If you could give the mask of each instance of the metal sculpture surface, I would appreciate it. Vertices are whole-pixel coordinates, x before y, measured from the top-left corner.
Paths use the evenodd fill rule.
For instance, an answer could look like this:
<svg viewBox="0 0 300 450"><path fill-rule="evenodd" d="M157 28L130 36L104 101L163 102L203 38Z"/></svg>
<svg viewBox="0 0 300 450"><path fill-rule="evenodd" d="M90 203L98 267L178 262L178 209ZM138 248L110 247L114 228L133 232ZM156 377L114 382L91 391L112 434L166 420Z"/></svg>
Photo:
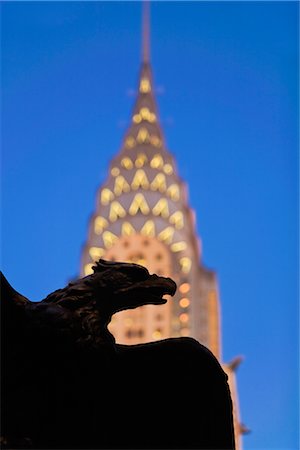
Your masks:
<svg viewBox="0 0 300 450"><path fill-rule="evenodd" d="M226 375L217 360L208 349L192 338L172 338L150 343L129 346L116 344L114 338L107 328L113 314L119 311L148 304L160 305L168 301L162 297L166 294L173 296L177 285L169 278L150 275L147 269L137 264L111 262L100 260L95 264L93 274L68 284L65 288L55 291L39 302L32 302L14 290L1 273L1 441L3 449L31 448L38 449L234 449L232 413L232 404Z"/></svg>

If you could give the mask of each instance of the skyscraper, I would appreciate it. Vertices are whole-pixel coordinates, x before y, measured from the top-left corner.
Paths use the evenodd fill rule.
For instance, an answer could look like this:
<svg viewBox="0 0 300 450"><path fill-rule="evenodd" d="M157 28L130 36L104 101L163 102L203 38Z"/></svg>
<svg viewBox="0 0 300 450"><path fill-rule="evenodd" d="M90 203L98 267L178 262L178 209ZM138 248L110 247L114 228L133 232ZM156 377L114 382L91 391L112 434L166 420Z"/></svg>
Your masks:
<svg viewBox="0 0 300 450"><path fill-rule="evenodd" d="M123 311L113 317L110 328L118 343L133 344L172 337L185 336L193 337L209 348L219 360L228 375L233 401L237 449L241 449L241 428L234 370L240 362L238 358L229 365L222 362L219 292L216 273L203 265L201 258L201 242L196 232L195 221L195 213L190 206L185 183L180 177L174 156L168 149L160 123L150 60L149 11L144 7L143 30L142 61L138 82L138 92L131 116L130 124L126 131L119 151L111 161L107 179L97 192L95 212L90 220L87 242L83 250L81 264L81 277L91 273L94 261L101 257L110 260L135 262L146 266L150 272L165 276L169 276L176 281L178 287L176 295L164 305L156 306L148 305L132 310Z"/></svg>

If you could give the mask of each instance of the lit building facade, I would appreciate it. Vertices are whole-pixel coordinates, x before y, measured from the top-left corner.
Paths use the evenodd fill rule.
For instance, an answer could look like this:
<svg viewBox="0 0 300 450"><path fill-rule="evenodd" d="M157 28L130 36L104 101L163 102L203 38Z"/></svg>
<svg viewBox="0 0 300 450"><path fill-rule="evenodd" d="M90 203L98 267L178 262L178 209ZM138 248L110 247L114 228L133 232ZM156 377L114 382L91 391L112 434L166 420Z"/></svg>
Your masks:
<svg viewBox="0 0 300 450"><path fill-rule="evenodd" d="M160 122L154 91L152 73L149 57L149 47L148 24L147 19L144 24L143 60L138 81L138 92L131 117L131 122L124 136L120 150L111 161L107 179L97 192L95 212L90 220L87 240L82 253L81 266L81 277L90 274L95 260L102 258L109 260L136 262L147 267L150 273L171 277L177 284L178 288L174 297L164 305L156 306L148 305L115 314L109 327L117 342L125 344L135 344L172 337L185 336L193 337L209 348L221 362L221 343L220 304L217 278L215 273L204 266L201 260L201 242L196 232L195 223L195 214L189 205L186 185L179 175L174 158L167 148ZM221 364L228 375L233 399L235 428L237 449L241 449L241 430L234 370L238 363L237 359L231 364Z"/></svg>

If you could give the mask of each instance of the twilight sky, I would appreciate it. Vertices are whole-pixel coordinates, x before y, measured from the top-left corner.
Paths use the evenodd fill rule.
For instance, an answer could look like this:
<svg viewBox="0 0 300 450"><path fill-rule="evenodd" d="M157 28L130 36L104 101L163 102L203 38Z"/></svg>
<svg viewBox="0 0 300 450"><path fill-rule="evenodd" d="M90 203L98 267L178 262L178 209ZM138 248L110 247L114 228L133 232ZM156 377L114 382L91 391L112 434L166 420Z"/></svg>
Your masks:
<svg viewBox="0 0 300 450"><path fill-rule="evenodd" d="M196 224L203 248L203 264L217 272L221 298L223 346L223 361L229 361L238 354L245 357L237 372L241 419L252 431L243 438L244 450L298 450L299 366L298 244L298 164L299 76L298 69L299 8L297 2L195 2L151 2L151 56L160 114L168 147L177 160L179 174L189 185L189 203L196 213ZM78 273L81 251L87 236L88 221L94 209L96 190L105 179L110 159L119 149L132 109L140 62L141 32L141 2L1 2L2 20L2 212L1 269L14 287L32 300L39 300L52 291L63 286Z"/></svg>

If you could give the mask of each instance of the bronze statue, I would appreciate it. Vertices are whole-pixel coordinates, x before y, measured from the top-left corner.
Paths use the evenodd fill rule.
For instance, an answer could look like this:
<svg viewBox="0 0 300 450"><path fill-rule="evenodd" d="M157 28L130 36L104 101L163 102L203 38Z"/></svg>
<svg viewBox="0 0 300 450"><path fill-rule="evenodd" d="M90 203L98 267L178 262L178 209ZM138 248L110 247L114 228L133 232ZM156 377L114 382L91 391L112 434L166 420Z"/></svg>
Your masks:
<svg viewBox="0 0 300 450"><path fill-rule="evenodd" d="M119 311L148 304L160 305L166 302L164 294L175 295L176 283L169 278L150 275L145 267L135 264L99 260L93 268L93 274L70 283L64 288L55 291L39 302L32 302L14 290L1 272L1 441L3 449L203 449L234 449L232 406L227 377L217 360L208 349L192 338L170 338L151 343L128 346L116 344L114 338L107 328L113 314Z"/></svg>

